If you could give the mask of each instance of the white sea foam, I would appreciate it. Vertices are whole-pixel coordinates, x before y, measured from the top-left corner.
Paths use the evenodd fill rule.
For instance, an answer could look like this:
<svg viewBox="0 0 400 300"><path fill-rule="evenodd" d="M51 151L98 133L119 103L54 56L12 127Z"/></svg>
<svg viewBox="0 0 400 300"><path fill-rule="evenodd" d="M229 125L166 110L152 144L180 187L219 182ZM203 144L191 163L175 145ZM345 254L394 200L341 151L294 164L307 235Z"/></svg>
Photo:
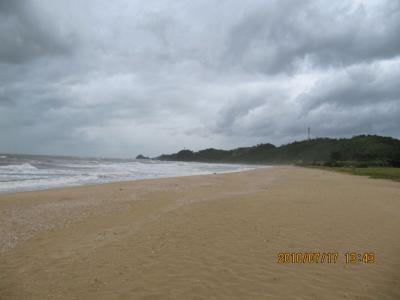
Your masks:
<svg viewBox="0 0 400 300"><path fill-rule="evenodd" d="M35 157L15 156L10 160L10 164L6 164L0 165L0 192L7 192L37 190L61 187L132 180L154 178L173 177L180 176L232 172L257 168L257 166L242 165L234 164L218 164L183 162L170 162L151 160L124 160L68 158L50 157Z"/></svg>
<svg viewBox="0 0 400 300"><path fill-rule="evenodd" d="M28 163L22 163L24 164L8 165L0 166L0 170L6 170L18 172L22 172L29 171L29 172L33 170L37 170L37 168L32 165Z"/></svg>

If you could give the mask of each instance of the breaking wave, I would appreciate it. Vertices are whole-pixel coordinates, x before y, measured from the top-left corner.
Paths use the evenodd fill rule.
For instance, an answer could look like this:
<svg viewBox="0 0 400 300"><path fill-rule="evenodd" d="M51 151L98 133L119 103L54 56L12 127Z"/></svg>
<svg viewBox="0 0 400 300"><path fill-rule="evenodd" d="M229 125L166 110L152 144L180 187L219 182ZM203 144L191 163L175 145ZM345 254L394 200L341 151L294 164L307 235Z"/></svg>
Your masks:
<svg viewBox="0 0 400 300"><path fill-rule="evenodd" d="M233 172L257 168L257 166L242 165L236 164L219 164L184 162L171 162L152 160L116 159L90 158L90 159L67 157L14 155L10 155L0 161L0 192L8 192L38 190L60 187L73 186L121 181L125 181L141 179L173 177L181 176Z"/></svg>

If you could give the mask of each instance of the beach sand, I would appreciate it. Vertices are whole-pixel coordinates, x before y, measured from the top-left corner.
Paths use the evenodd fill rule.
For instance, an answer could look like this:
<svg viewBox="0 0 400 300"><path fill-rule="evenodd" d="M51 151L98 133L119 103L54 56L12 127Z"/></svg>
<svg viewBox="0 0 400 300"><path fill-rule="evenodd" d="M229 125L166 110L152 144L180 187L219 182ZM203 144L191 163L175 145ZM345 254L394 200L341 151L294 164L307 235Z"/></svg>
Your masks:
<svg viewBox="0 0 400 300"><path fill-rule="evenodd" d="M236 173L148 180L0 195L0 299L400 299L400 183L299 167L283 166ZM337 263L277 263L279 252L296 253L338 253ZM346 252L375 253L375 263L345 263Z"/></svg>

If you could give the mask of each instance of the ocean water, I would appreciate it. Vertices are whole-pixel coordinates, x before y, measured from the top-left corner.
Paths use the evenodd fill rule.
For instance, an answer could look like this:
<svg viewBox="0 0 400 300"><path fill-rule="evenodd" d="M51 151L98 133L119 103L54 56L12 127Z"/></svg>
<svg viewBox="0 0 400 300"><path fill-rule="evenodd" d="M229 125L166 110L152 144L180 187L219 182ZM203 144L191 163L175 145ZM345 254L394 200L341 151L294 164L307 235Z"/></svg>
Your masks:
<svg viewBox="0 0 400 300"><path fill-rule="evenodd" d="M172 162L153 160L119 159L67 157L53 156L21 155L0 154L0 193L39 190L61 187L74 186L121 181L182 176L231 172L254 169L261 166L233 164L218 164L187 162Z"/></svg>

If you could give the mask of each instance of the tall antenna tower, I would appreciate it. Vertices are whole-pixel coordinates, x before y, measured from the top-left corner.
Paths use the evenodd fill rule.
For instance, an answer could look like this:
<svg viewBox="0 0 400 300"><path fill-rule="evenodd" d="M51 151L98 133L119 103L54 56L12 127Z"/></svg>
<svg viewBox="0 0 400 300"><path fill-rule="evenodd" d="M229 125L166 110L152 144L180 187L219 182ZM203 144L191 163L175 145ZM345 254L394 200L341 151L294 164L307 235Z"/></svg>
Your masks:
<svg viewBox="0 0 400 300"><path fill-rule="evenodd" d="M308 140L312 139L310 137L310 127L307 128L307 132Z"/></svg>

